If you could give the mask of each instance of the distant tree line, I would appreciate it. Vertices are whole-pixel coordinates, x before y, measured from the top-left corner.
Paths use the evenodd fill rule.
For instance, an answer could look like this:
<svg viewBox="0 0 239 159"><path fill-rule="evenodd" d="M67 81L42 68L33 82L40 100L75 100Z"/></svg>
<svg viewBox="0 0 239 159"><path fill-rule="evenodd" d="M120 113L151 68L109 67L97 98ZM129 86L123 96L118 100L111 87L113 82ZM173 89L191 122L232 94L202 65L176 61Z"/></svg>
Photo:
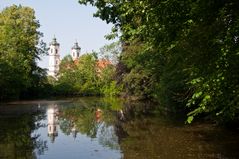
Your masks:
<svg viewBox="0 0 239 159"><path fill-rule="evenodd" d="M70 55L65 56L61 61L60 66L60 70L58 75L58 79L56 79L49 77L50 82L53 86L53 94L56 95L70 96L74 95L81 96L98 96L102 95L107 96L115 96L120 95L121 87L117 86L114 79L116 66L111 62L112 57L111 55L111 59L108 55L108 52L105 51L105 54L101 54L101 58L98 58L99 53L94 53L96 52L83 54L79 59L75 60L74 61ZM118 43L114 43L106 46L104 46L111 50L117 46L118 46ZM111 53L115 55L119 53L118 52Z"/></svg>

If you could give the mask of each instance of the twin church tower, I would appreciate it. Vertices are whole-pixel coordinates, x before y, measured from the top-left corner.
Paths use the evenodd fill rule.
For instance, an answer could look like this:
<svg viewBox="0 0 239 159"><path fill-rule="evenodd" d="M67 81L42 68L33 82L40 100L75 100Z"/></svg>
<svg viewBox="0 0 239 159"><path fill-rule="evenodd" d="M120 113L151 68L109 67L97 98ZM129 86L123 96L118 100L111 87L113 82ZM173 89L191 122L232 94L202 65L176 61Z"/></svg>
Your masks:
<svg viewBox="0 0 239 159"><path fill-rule="evenodd" d="M49 54L49 64L48 75L53 77L56 78L57 78L58 72L59 72L60 56L59 52L60 50L60 45L57 41L55 37L54 37L51 43L50 44L48 52ZM71 56L73 60L77 60L79 58L81 49L78 44L77 41L71 49Z"/></svg>

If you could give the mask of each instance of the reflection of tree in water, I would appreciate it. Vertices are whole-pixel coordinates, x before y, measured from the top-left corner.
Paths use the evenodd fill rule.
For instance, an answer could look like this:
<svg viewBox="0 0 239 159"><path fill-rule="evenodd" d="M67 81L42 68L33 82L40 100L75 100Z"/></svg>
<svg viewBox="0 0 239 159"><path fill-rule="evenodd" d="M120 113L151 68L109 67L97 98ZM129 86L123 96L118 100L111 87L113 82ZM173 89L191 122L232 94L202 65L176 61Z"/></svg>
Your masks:
<svg viewBox="0 0 239 159"><path fill-rule="evenodd" d="M59 122L61 130L67 135L69 135L74 133L77 131L88 136L92 138L95 138L97 133L98 125L95 119L93 108L84 107L75 105L76 104L71 104L73 105L62 108L59 118Z"/></svg>
<svg viewBox="0 0 239 159"><path fill-rule="evenodd" d="M118 137L115 132L115 128L114 126L110 126L108 125L102 124L98 131L98 136L97 134L99 141L100 144L111 148L112 149L119 150L120 148L118 142Z"/></svg>
<svg viewBox="0 0 239 159"><path fill-rule="evenodd" d="M83 103L81 102L72 104L65 107L61 109L59 118L59 122L61 130L67 135L72 134L74 136L73 134L77 132L84 134L91 138L97 138L100 144L104 146L109 147L112 149L119 149L118 143L118 139L115 133L114 123L116 119L116 117L109 107L107 107L101 103L97 102L93 103L92 102L88 103L84 101Z"/></svg>
<svg viewBox="0 0 239 159"><path fill-rule="evenodd" d="M66 119L60 118L59 121L60 128L64 134L69 135L70 135L71 132L72 122Z"/></svg>
<svg viewBox="0 0 239 159"><path fill-rule="evenodd" d="M44 141L39 138L40 134L31 135L33 131L43 126L45 126L40 124L39 120L41 120L45 116L40 113L41 114L36 113L38 114L28 114L20 115L12 117L5 116L3 117L0 116L0 127L1 125L0 134L0 158L36 158L36 154L33 153L37 152L35 153L42 154L47 148L47 146L46 141Z"/></svg>

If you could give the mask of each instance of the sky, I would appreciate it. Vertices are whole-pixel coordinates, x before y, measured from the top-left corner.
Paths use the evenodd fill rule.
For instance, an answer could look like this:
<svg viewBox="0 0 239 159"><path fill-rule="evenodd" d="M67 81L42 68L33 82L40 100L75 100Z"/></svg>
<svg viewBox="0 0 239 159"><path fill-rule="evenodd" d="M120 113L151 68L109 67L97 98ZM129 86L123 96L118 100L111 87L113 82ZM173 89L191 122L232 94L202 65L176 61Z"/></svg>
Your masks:
<svg viewBox="0 0 239 159"><path fill-rule="evenodd" d="M48 46L55 34L55 36L60 44L60 54L61 58L70 53L71 48L76 41L76 39L81 48L81 53L89 52L93 50L97 51L106 44L110 44L112 41L105 40L104 36L110 33L112 24L106 24L106 22L98 18L93 17L93 12L95 14L96 8L89 6L80 5L77 0L0 0L0 11L4 8L13 5L13 4L31 7L35 10L36 19L39 20L41 26L38 30L44 34L44 36L42 39ZM39 60L39 66L44 68L48 68L48 57L44 56L40 62Z"/></svg>

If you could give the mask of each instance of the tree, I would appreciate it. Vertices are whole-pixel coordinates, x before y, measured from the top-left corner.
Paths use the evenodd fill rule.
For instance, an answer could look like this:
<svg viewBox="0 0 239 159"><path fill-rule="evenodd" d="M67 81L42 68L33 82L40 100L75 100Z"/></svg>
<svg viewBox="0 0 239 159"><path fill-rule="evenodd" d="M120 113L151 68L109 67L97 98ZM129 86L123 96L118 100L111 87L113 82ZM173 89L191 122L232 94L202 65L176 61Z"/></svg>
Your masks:
<svg viewBox="0 0 239 159"><path fill-rule="evenodd" d="M238 96L239 92L239 81L238 64L239 60L238 53L238 34L239 14L238 10L239 2L234 0L228 1L220 1L214 0L207 2L202 0L196 1L158 0L134 0L130 1L126 0L111 0L107 1L103 0L78 0L82 4L90 4L97 7L98 9L94 15L109 23L114 23L113 33L121 32L121 40L123 44L123 52L120 59L121 66L125 66L120 79L123 84L132 83L129 90L140 90L141 82L134 82L134 79L142 80L141 76L137 76L137 72L146 72L147 78L150 85L147 95L159 101L164 106L185 109L189 112L187 121L190 123L194 117L200 115L207 116L218 121L239 121L239 111L238 106L239 100ZM139 91L131 91L134 94Z"/></svg>
<svg viewBox="0 0 239 159"><path fill-rule="evenodd" d="M84 95L95 94L99 94L99 84L98 77L96 71L96 62L97 58L94 53L89 53L81 56L78 60L74 61L72 59L70 55L64 57L60 65L60 76L57 82L56 83L56 93L65 94L80 94Z"/></svg>
<svg viewBox="0 0 239 159"><path fill-rule="evenodd" d="M36 20L34 10L28 7L18 6L14 5L6 8L0 13L0 77L1 75L0 84L0 98L11 98L23 96L27 96L29 94L31 88L36 86L40 84L41 79L45 71L39 68L36 63L36 60L38 60L40 55L45 53L44 43L39 41L42 35L38 30L40 26L39 22Z"/></svg>
<svg viewBox="0 0 239 159"><path fill-rule="evenodd" d="M106 59L112 62L112 64L116 65L118 62L120 55L120 54L122 50L120 41L115 41L117 42L114 42L108 45L106 45L101 48L100 47L100 52L98 53L99 55L102 59Z"/></svg>

